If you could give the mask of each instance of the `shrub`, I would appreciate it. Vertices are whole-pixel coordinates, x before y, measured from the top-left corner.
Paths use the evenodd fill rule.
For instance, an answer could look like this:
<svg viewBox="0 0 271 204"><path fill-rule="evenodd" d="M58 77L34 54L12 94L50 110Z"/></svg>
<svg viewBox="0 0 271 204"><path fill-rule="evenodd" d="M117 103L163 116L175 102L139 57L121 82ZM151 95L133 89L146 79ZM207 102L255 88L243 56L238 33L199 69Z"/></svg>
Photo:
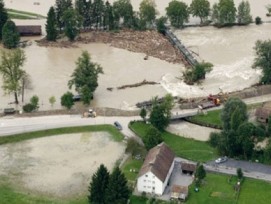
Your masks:
<svg viewBox="0 0 271 204"><path fill-rule="evenodd" d="M219 145L221 137L220 133L215 132L211 132L208 142L212 147L217 147Z"/></svg>
<svg viewBox="0 0 271 204"><path fill-rule="evenodd" d="M35 110L36 109L34 105L30 103L29 103L23 106L24 113L25 112L31 112Z"/></svg>
<svg viewBox="0 0 271 204"><path fill-rule="evenodd" d="M38 103L39 101L39 99L37 95L35 95L31 97L30 102L34 107L36 109L40 108L39 107Z"/></svg>
<svg viewBox="0 0 271 204"><path fill-rule="evenodd" d="M258 15L255 19L255 24L258 25L262 24L262 21L260 17Z"/></svg>

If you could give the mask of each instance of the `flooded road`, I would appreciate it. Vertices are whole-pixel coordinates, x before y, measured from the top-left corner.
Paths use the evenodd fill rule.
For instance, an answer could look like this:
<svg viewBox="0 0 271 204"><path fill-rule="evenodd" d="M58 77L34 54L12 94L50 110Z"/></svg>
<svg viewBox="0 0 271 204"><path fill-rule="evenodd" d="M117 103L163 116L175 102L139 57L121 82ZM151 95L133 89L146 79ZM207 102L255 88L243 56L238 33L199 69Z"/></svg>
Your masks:
<svg viewBox="0 0 271 204"><path fill-rule="evenodd" d="M112 141L111 136L105 132L95 133L84 133L61 135L42 138L29 140L12 144L0 145L0 176L8 177L11 181L15 181L15 184L26 188L27 192L32 192L59 197L74 197L86 194L91 176L102 163L111 171L114 166L116 161L122 157L126 146L123 143Z"/></svg>

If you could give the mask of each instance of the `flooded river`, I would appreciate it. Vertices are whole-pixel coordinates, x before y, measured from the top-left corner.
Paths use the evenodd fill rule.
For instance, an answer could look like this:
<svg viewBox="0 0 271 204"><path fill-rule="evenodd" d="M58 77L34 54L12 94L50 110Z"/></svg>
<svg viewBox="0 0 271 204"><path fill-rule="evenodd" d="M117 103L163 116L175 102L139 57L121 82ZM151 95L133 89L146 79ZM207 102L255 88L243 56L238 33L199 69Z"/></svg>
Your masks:
<svg viewBox="0 0 271 204"><path fill-rule="evenodd" d="M205 96L211 93L215 94L221 89L226 92L236 90L240 90L258 82L260 74L260 70L255 70L251 68L254 58L254 53L253 48L257 39L268 39L271 35L271 24L264 24L260 26L253 25L242 27L236 27L219 29L211 27L195 28L187 28L183 30L176 30L175 33L188 48L199 55L198 59L214 63L213 71L206 76L206 80L201 85L190 86L186 85L179 78L185 66L178 64L173 64L151 57L147 60L143 60L144 54L130 52L125 50L114 48L104 44L90 44L79 45L78 48L50 48L40 47L36 45L32 38L29 39L33 41L32 45L24 49L26 53L27 61L24 68L31 76L33 87L31 90L26 90L26 96L25 101L28 102L29 98L35 94L39 96L40 100L40 109L51 109L48 98L55 95L57 101L54 108L60 108L60 98L62 94L68 90L67 83L75 67L75 62L83 50L89 51L94 62L101 64L104 69L105 74L99 76L99 86L96 91L92 105L128 109L134 108L135 103L140 101L147 100L157 95L162 96L168 92L180 97L187 98L198 96ZM46 15L49 7L56 2L53 0L5 0L6 6L11 8L35 12ZM271 1L267 0L256 1L250 0L252 13L254 17L258 15L264 20L268 20L265 16L266 10L265 6ZM160 85L150 86L145 86L137 88L121 90L116 90L117 86L141 82L145 79L151 81L160 82ZM13 96L4 95L3 90L0 88L0 109L14 106L7 104L14 101ZM171 0L156 0L157 8L160 14L164 14L164 9ZM16 24L38 24L44 26L45 20L33 20L23 21L17 20ZM138 9L140 1L136 0L132 0L135 9ZM112 92L106 89L110 87L114 88ZM34 2L39 2L41 5L34 5ZM212 0L211 4L218 1ZM185 1L190 4L190 0ZM237 0L236 4L241 1Z"/></svg>

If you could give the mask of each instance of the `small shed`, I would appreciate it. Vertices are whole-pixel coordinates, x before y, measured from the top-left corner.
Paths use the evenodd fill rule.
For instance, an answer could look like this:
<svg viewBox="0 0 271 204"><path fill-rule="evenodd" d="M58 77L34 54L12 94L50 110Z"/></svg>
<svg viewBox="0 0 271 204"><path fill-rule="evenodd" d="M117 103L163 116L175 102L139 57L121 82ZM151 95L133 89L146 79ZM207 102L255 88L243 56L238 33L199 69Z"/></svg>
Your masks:
<svg viewBox="0 0 271 204"><path fill-rule="evenodd" d="M258 121L264 123L268 123L268 120L271 115L271 109L263 107L257 109L255 114L257 118Z"/></svg>
<svg viewBox="0 0 271 204"><path fill-rule="evenodd" d="M173 199L177 199L183 201L185 201L187 199L188 195L188 188L187 186L173 185L171 191L171 197L169 198Z"/></svg>
<svg viewBox="0 0 271 204"><path fill-rule="evenodd" d="M41 26L39 25L16 25L18 31L21 36L34 36L41 35L42 33Z"/></svg>
<svg viewBox="0 0 271 204"><path fill-rule="evenodd" d="M189 163L183 162L182 161L181 166L182 172L186 174L188 173L192 175L196 170L196 164Z"/></svg>

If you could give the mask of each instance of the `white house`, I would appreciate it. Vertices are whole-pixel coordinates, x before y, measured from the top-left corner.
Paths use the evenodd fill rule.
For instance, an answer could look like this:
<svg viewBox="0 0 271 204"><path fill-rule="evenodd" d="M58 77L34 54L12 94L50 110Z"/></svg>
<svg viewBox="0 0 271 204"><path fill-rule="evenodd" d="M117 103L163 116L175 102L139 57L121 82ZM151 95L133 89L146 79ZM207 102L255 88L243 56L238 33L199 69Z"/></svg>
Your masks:
<svg viewBox="0 0 271 204"><path fill-rule="evenodd" d="M174 159L175 155L174 154L165 143L162 143L149 150L142 167L140 170L139 175L137 181L137 188L139 192L153 193L157 195L162 195L167 184L174 166Z"/></svg>

